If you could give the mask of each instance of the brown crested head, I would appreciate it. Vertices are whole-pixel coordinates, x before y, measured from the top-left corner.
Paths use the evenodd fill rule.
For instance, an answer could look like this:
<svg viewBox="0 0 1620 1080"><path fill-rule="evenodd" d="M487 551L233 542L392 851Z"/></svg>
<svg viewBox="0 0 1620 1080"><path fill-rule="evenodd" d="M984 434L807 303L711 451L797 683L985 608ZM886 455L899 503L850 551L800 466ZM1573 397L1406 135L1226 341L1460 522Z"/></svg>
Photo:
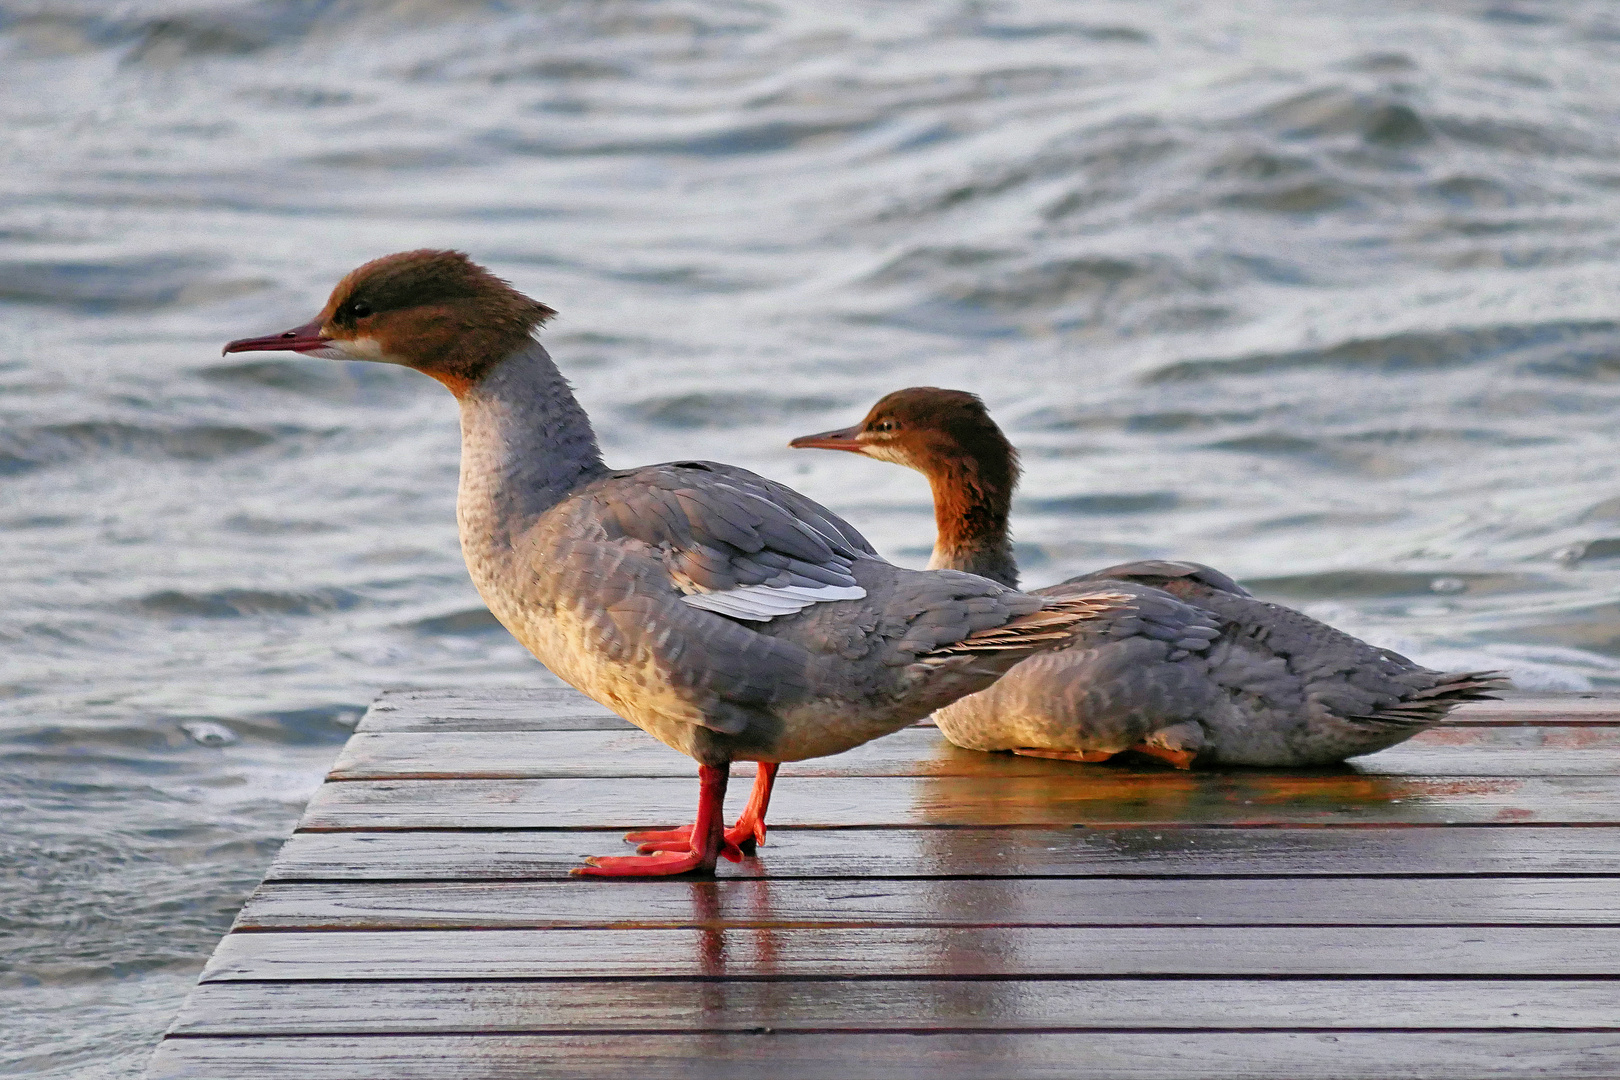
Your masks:
<svg viewBox="0 0 1620 1080"><path fill-rule="evenodd" d="M224 352L287 350L333 358L387 362L412 367L445 383L458 396L502 360L528 343L534 330L555 314L554 309L527 297L459 251L421 249L382 257L360 266L340 280L319 315L307 325L279 334L230 342Z"/></svg>
<svg viewBox="0 0 1620 1080"><path fill-rule="evenodd" d="M793 440L791 447L841 449L911 467L931 476L972 474L982 485L1010 494L1020 472L1017 451L1006 438L977 395L963 391L929 387L914 387L892 392L878 401L859 425Z"/></svg>

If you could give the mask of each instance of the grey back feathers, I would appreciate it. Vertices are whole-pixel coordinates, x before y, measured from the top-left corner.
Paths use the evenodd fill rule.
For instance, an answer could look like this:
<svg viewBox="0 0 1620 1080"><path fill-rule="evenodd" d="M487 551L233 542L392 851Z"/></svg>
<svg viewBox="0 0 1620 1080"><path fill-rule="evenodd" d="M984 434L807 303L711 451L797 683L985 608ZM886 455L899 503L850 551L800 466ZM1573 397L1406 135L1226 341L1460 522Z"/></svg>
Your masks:
<svg viewBox="0 0 1620 1080"><path fill-rule="evenodd" d="M599 485L592 496L616 537L630 538L660 548L673 581L689 605L743 620L764 621L797 612L815 603L860 599L866 595L849 570L853 559L872 550L853 528L807 500L792 509L747 473L711 462L681 462L613 474L613 481Z"/></svg>
<svg viewBox="0 0 1620 1080"><path fill-rule="evenodd" d="M1110 587L1135 598L1087 626L1085 636L1064 649L1027 660L989 690L962 700L940 712L937 722L952 740L979 750L1037 748L1105 754L1167 742L1161 733L1174 732L1173 745L1212 763L1257 766L1323 765L1386 748L1438 722L1459 703L1491 697L1503 684L1493 673L1442 674L1350 636L1292 609L1255 599L1225 575L1199 564L1152 561L1108 568L1036 592L1056 597Z"/></svg>

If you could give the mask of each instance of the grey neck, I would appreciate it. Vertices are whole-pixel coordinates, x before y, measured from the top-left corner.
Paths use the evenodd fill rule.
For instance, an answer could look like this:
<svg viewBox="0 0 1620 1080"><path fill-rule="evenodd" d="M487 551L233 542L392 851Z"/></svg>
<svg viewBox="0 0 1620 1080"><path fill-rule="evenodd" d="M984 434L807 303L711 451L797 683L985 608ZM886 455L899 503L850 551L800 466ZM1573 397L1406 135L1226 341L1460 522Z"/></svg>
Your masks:
<svg viewBox="0 0 1620 1080"><path fill-rule="evenodd" d="M564 378L539 342L532 342L492 368L461 396L462 453L458 509L464 538L470 530L488 539L512 537L578 487L607 472L590 421Z"/></svg>

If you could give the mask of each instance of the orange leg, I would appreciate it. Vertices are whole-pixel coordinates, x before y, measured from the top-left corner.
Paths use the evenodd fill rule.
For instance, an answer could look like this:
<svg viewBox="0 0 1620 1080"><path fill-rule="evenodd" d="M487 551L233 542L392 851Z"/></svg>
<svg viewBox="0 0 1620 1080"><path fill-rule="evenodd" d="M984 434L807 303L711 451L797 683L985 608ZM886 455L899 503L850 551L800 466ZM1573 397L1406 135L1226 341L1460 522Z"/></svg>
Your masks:
<svg viewBox="0 0 1620 1080"><path fill-rule="evenodd" d="M612 856L586 858L587 865L573 870L574 875L619 877L664 876L695 872L713 874L720 856L736 861L742 856L735 846L727 842L723 823L724 799L729 773L729 764L720 767L700 765L700 797L696 820L690 830L687 851L660 851L654 854L616 857Z"/></svg>
<svg viewBox="0 0 1620 1080"><path fill-rule="evenodd" d="M765 819L774 783L780 764L775 762L760 762L749 802L733 827L725 831L725 842L750 855L756 850L756 844L764 844L766 833ZM668 850L671 844L688 845L694 828L688 826L670 830L628 832L624 838L628 842L639 844L638 851L647 854Z"/></svg>
<svg viewBox="0 0 1620 1080"><path fill-rule="evenodd" d="M1133 745L1130 750L1162 760L1181 770L1190 770L1197 752L1180 749L1174 749L1150 744L1144 741Z"/></svg>
<svg viewBox="0 0 1620 1080"><path fill-rule="evenodd" d="M1114 757L1116 752L1097 750L1070 751L1035 748L1016 748L1011 753L1022 756L1093 763L1105 762Z"/></svg>

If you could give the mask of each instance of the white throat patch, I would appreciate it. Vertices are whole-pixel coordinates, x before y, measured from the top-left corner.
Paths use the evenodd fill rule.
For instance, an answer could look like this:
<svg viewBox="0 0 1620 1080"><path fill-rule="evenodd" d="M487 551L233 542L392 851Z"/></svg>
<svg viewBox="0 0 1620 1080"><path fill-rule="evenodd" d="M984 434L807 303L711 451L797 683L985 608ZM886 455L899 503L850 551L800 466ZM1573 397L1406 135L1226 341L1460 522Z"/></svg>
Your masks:
<svg viewBox="0 0 1620 1080"><path fill-rule="evenodd" d="M347 359L398 364L402 361L385 353L379 341L371 337L360 337L351 339L334 339L332 343L339 351L340 358Z"/></svg>
<svg viewBox="0 0 1620 1080"><path fill-rule="evenodd" d="M863 443L865 455L875 459L913 468L918 468L908 454L898 445L892 442L874 442Z"/></svg>

